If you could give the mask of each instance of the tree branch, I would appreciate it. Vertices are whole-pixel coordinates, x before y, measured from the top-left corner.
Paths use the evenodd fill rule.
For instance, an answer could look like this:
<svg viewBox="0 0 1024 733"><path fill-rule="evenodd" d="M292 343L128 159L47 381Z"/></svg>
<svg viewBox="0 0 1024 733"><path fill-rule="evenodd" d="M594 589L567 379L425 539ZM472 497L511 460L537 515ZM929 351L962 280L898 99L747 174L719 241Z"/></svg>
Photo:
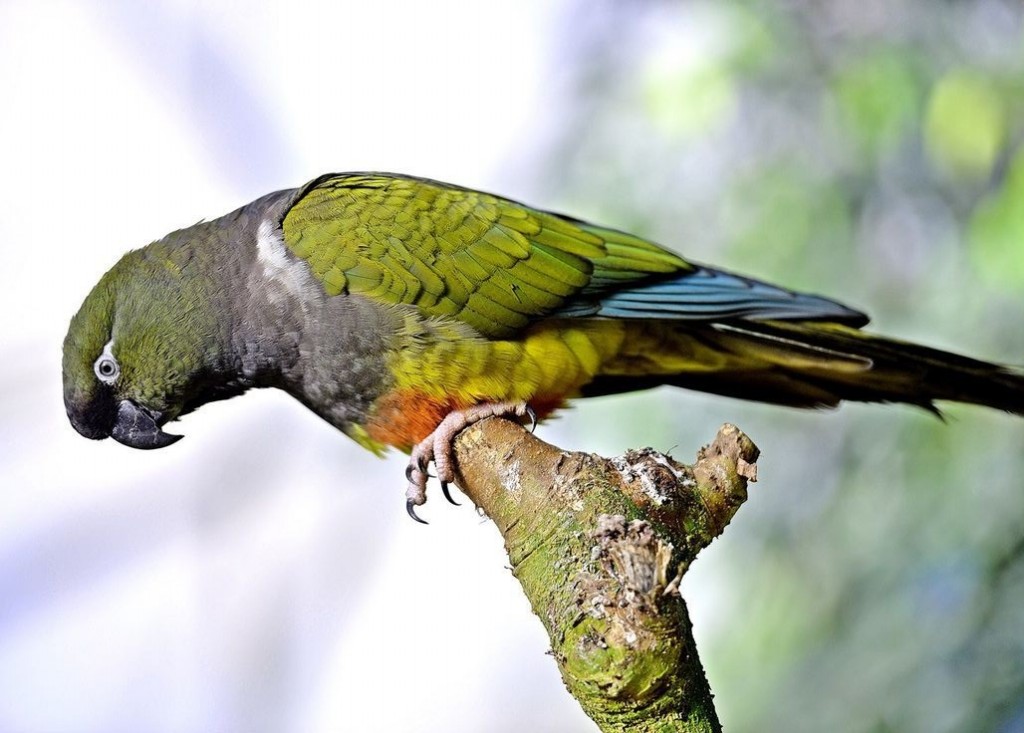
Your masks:
<svg viewBox="0 0 1024 733"><path fill-rule="evenodd" d="M458 485L495 523L503 535L513 571L548 632L554 657L569 691L603 731L721 731L695 643L687 610L678 593L679 581L699 551L721 533L745 498L747 480L756 480L757 447L734 426L724 425L711 445L701 450L693 467L646 448L614 459L564 451L541 441L507 420L487 419L461 432L455 443Z"/></svg>

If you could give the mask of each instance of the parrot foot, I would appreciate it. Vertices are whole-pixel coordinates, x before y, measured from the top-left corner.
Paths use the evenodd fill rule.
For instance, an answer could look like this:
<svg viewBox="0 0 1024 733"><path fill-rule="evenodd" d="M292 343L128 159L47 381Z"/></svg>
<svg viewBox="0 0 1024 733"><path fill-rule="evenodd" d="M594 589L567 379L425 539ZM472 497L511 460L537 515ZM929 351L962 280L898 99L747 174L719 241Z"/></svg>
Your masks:
<svg viewBox="0 0 1024 733"><path fill-rule="evenodd" d="M426 524L415 512L415 507L426 503L427 466L433 461L443 494L450 503L458 505L451 497L448 485L454 482L454 469L453 444L456 436L465 428L488 417L504 417L527 418L531 424L531 432L537 425L537 416L533 409L524 402L501 402L475 405L465 409L450 412L437 426L432 433L413 448L406 471L406 476L408 483L406 509L411 518L418 522Z"/></svg>

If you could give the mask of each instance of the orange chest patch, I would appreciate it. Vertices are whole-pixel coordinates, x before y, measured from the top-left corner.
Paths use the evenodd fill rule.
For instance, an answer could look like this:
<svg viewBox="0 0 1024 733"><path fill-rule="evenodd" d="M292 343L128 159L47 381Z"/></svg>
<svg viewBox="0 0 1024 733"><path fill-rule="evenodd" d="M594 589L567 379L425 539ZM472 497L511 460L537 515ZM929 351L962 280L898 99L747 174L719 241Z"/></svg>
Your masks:
<svg viewBox="0 0 1024 733"><path fill-rule="evenodd" d="M407 451L431 434L441 421L451 412L467 408L476 402L455 398L438 399L413 390L393 390L380 397L375 404L373 413L365 426L368 435L376 441ZM564 404L564 397L551 395L528 400L540 420L544 419Z"/></svg>
<svg viewBox="0 0 1024 733"><path fill-rule="evenodd" d="M424 320L411 313L400 337L401 347L393 351L387 366L394 377L393 387L377 399L364 426L368 436L377 442L407 450L430 434L442 419L451 412L479 404L498 402L526 402L542 418L549 415L599 372L603 364L617 353L624 339L624 327L613 321L573 323L556 320L539 323L518 340L489 340L463 333L454 324Z"/></svg>
<svg viewBox="0 0 1024 733"><path fill-rule="evenodd" d="M448 413L469 406L453 398L439 399L411 390L393 390L383 395L375 402L373 412L365 427L370 437L377 441L406 451L428 436Z"/></svg>

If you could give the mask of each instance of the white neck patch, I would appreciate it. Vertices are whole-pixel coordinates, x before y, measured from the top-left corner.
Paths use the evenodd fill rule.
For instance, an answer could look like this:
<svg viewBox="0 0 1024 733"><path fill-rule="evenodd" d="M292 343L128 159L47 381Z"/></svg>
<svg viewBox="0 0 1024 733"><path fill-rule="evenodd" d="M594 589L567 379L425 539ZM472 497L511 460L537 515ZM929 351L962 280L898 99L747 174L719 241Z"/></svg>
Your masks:
<svg viewBox="0 0 1024 733"><path fill-rule="evenodd" d="M268 283L274 286L266 291L271 302L276 302L287 296L295 297L303 304L315 290L315 284L310 275L307 264L289 253L282 239L276 231L272 221L264 219L260 224L257 237L257 258L263 269L263 275Z"/></svg>

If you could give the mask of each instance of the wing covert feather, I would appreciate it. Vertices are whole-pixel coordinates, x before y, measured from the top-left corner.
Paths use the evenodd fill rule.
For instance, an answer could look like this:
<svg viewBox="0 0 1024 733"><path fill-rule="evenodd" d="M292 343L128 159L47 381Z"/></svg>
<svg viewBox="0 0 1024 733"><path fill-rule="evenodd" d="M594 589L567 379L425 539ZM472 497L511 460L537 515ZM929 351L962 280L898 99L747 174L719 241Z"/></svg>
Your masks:
<svg viewBox="0 0 1024 733"><path fill-rule="evenodd" d="M389 303L415 304L426 314L458 317L488 337L505 337L555 309L590 284L596 262L607 255L603 238L571 222L495 196L418 179L377 174L345 174L320 178L303 189L281 223L285 241L295 255L307 260L312 271L331 295L352 291Z"/></svg>
<svg viewBox="0 0 1024 733"><path fill-rule="evenodd" d="M535 209L493 195L424 179L375 172L325 175L302 187L280 222L286 245L307 264L330 296L351 291L386 303L415 305L424 315L455 317L489 338L508 338L542 317L616 318L715 322L741 320L826 320L859 327L868 321L863 314L820 296L798 293L740 276L691 264L660 246L630 234Z"/></svg>

